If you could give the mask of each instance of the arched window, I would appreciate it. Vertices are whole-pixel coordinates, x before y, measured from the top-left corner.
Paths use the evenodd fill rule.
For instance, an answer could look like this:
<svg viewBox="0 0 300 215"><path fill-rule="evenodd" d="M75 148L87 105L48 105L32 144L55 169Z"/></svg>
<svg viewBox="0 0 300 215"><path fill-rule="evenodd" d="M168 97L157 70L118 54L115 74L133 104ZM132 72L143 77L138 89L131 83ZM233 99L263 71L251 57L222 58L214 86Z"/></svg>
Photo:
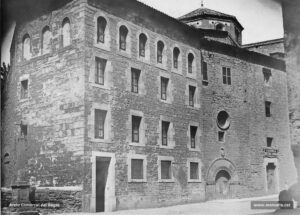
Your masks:
<svg viewBox="0 0 300 215"><path fill-rule="evenodd" d="M218 23L216 26L216 30L219 30L223 31L225 26L221 23Z"/></svg>
<svg viewBox="0 0 300 215"><path fill-rule="evenodd" d="M104 43L105 41L105 31L107 24L107 22L105 18L103 17L98 17L97 22L97 43Z"/></svg>
<svg viewBox="0 0 300 215"><path fill-rule="evenodd" d="M65 47L71 44L71 42L70 21L68 18L65 18L62 23L62 46Z"/></svg>
<svg viewBox="0 0 300 215"><path fill-rule="evenodd" d="M25 59L29 59L31 56L31 40L28 34L26 34L23 38L23 58Z"/></svg>
<svg viewBox="0 0 300 215"><path fill-rule="evenodd" d="M175 47L173 51L173 67L177 69L178 67L178 59L180 52L179 48Z"/></svg>
<svg viewBox="0 0 300 215"><path fill-rule="evenodd" d="M48 53L50 50L50 46L51 34L49 26L46 26L42 31L42 54Z"/></svg>
<svg viewBox="0 0 300 215"><path fill-rule="evenodd" d="M147 39L146 35L142 33L141 35L140 33L139 40L139 54L141 57L145 57L145 52Z"/></svg>
<svg viewBox="0 0 300 215"><path fill-rule="evenodd" d="M158 41L157 46L157 61L158 63L162 63L163 54L164 44L162 41Z"/></svg>
<svg viewBox="0 0 300 215"><path fill-rule="evenodd" d="M193 67L194 55L191 53L189 53L188 56L188 73L192 73L193 71Z"/></svg>
<svg viewBox="0 0 300 215"><path fill-rule="evenodd" d="M128 29L123 25L122 25L119 30L119 34L120 38L119 39L119 45L120 47L119 46L120 49L125 51L126 49L126 41L128 33Z"/></svg>

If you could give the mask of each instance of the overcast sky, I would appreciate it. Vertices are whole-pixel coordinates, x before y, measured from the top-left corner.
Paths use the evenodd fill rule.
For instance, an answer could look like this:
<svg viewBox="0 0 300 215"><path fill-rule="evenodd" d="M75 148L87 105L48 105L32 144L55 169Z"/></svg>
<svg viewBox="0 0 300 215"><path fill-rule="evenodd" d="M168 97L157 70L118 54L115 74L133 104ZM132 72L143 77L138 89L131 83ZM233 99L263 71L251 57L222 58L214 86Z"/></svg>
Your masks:
<svg viewBox="0 0 300 215"><path fill-rule="evenodd" d="M243 32L243 44L279 38L283 37L283 26L281 6L277 3L271 0L204 0L204 7L232 15L236 16L239 21L243 26L245 28ZM201 7L201 0L140 0L140 1L169 15L176 18L200 7ZM11 38L14 31L10 31L7 38L4 39L1 47L1 62L9 62L9 48L11 44Z"/></svg>

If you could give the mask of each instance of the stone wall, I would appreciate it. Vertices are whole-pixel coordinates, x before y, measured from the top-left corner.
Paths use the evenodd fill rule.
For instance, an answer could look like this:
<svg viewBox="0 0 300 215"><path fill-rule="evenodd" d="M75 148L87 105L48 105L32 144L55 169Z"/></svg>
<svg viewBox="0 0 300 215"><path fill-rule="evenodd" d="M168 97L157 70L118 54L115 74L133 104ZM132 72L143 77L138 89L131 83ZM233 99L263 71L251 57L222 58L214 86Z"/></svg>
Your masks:
<svg viewBox="0 0 300 215"><path fill-rule="evenodd" d="M82 184L82 170L83 166L81 157L83 153L84 117L84 87L83 56L84 36L83 32L84 26L82 10L80 6L80 1L74 1L60 9L34 20L18 25L16 29L12 48L11 71L8 82L8 98L4 108L3 118L5 126L3 128L3 142L2 153L10 155L6 159L10 162L2 165L5 173L5 178L3 186L9 186L16 181L17 174L29 183L30 178L41 186L61 185L65 186L78 185ZM66 47L61 47L61 31L62 21L65 17L69 17L71 24L71 30L72 44ZM41 40L42 30L46 25L51 29L50 52L45 54L41 54ZM28 34L31 39L31 57L26 61L22 56L22 42L24 34ZM21 99L21 80L28 80L28 98ZM27 124L27 138L21 137L20 124Z"/></svg>
<svg viewBox="0 0 300 215"><path fill-rule="evenodd" d="M35 191L30 193L32 199L31 204L40 204L57 203L61 206L55 208L47 207L36 207L35 209L42 214L57 213L61 213L80 212L82 209L82 191L77 189L69 190L65 188L61 189L57 188L42 188L38 187ZM1 211L4 211L18 209L9 206L12 200L12 189L2 189L1 194L2 201L1 206Z"/></svg>

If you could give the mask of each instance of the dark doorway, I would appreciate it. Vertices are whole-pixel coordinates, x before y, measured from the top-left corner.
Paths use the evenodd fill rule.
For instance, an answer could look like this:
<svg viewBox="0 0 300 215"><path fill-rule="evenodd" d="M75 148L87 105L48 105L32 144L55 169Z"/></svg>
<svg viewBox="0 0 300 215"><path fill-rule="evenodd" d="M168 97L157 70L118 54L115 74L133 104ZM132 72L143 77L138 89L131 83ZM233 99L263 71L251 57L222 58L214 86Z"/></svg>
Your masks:
<svg viewBox="0 0 300 215"><path fill-rule="evenodd" d="M104 212L105 210L105 191L108 173L108 170L111 158L107 157L97 157L96 160L96 212Z"/></svg>
<svg viewBox="0 0 300 215"><path fill-rule="evenodd" d="M275 177L275 173L276 165L275 167L274 163L268 163L267 167L266 165L267 180L267 184L268 192L273 193L276 191L275 186L276 186Z"/></svg>
<svg viewBox="0 0 300 215"><path fill-rule="evenodd" d="M222 170L218 172L216 176L216 191L218 195L223 196L225 197L229 192L229 187L230 175L227 171L223 170Z"/></svg>

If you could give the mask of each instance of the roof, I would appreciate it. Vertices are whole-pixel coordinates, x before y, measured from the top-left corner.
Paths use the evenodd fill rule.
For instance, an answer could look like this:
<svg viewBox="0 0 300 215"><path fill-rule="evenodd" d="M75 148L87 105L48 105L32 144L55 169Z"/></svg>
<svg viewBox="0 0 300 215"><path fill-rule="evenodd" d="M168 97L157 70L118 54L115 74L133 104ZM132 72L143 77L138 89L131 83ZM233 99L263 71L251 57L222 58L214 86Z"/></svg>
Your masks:
<svg viewBox="0 0 300 215"><path fill-rule="evenodd" d="M235 16L227 14L217 11L203 7L202 7L193 11L178 18L178 19L183 21L184 20L188 20L198 18L204 18L209 17L225 19L229 19L237 23L241 29L244 29L242 25L239 22Z"/></svg>
<svg viewBox="0 0 300 215"><path fill-rule="evenodd" d="M263 46L275 44L280 43L284 43L284 38L278 38L280 39L275 39L271 40L263 41L252 43L246 44L241 47L243 48L249 48L259 46Z"/></svg>

